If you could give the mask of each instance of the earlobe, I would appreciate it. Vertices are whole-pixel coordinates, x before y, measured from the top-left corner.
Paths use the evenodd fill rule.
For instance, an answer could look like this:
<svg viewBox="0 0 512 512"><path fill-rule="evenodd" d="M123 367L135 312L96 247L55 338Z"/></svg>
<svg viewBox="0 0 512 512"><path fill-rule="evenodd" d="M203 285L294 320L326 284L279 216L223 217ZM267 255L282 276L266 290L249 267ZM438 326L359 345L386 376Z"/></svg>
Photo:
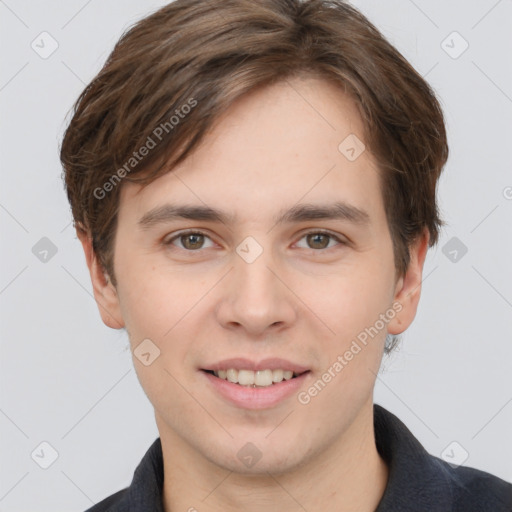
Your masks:
<svg viewBox="0 0 512 512"><path fill-rule="evenodd" d="M92 246L92 238L83 230L77 229L76 231L83 248L92 283L94 296L103 322L109 327L116 329L120 329L126 326L122 317L117 291L98 259Z"/></svg>
<svg viewBox="0 0 512 512"><path fill-rule="evenodd" d="M414 319L417 309L421 293L421 287L424 263L428 249L429 233L426 228L422 235L418 237L409 249L410 255L410 261L406 273L398 279L395 288L395 292L393 302L400 306L395 308L397 313L393 319L388 323L388 334L397 335L405 331L410 325Z"/></svg>

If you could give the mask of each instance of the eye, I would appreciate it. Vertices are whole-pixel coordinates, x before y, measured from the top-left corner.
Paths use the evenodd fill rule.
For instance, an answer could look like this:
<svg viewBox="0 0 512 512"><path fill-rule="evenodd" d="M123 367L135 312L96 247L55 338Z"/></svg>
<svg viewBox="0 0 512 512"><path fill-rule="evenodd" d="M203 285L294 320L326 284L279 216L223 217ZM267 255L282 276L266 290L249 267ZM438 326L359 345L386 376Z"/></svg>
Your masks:
<svg viewBox="0 0 512 512"><path fill-rule="evenodd" d="M305 238L308 245L311 244L313 245L305 248L316 250L318 250L330 248L329 243L333 241L337 242L338 244L345 245L346 243L338 237L331 233L323 231L314 231L304 234L301 240Z"/></svg>
<svg viewBox="0 0 512 512"><path fill-rule="evenodd" d="M193 252L213 246L211 239L207 234L196 230L189 230L177 234L167 239L162 243L167 246L177 246L181 249L189 252ZM341 239L337 236L329 232L321 231L313 231L303 235L300 240L306 239L307 247L300 247L303 248L315 250L315 251L332 248L333 245L346 245L346 242ZM205 240L210 240L210 246L205 246Z"/></svg>
<svg viewBox="0 0 512 512"><path fill-rule="evenodd" d="M178 248L191 252L205 248L204 245L205 239L210 239L209 236L202 232L198 231L191 231L182 232L164 241L164 245L175 245L173 241L177 241L182 245Z"/></svg>

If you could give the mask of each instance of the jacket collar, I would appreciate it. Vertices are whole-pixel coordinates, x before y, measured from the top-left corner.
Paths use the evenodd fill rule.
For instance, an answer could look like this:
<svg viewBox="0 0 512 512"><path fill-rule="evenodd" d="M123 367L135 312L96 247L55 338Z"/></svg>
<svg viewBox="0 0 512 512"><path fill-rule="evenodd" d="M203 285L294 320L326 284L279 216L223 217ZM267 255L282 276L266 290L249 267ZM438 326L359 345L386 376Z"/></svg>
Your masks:
<svg viewBox="0 0 512 512"><path fill-rule="evenodd" d="M374 427L377 449L389 468L388 482L384 493L375 512L394 512L418 510L428 510L434 512L451 510L453 502L452 490L453 486L451 473L444 462L429 454L403 423L396 416L379 405L374 403Z"/></svg>
<svg viewBox="0 0 512 512"><path fill-rule="evenodd" d="M374 404L374 427L377 449L388 466L389 472L387 486L375 512L396 512L416 510L428 510L434 512L450 510L453 503L452 489L453 477L445 463L429 454L401 421L394 415L379 405ZM161 441L158 437L150 447L137 467L131 484L119 503L115 511L146 511L163 512L162 495L164 472Z"/></svg>

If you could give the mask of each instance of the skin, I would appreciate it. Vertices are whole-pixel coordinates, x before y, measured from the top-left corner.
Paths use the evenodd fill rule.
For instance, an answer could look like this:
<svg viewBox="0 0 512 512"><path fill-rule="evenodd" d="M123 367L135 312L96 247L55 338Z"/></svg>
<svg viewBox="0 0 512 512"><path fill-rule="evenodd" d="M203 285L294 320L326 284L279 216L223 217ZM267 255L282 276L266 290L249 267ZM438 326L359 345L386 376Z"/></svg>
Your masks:
<svg viewBox="0 0 512 512"><path fill-rule="evenodd" d="M373 391L384 348L385 335L402 333L414 320L420 295L423 265L428 245L428 231L411 247L411 261L406 275L397 276L376 165L368 149L351 163L337 147L352 132L363 141L363 126L355 105L332 83L316 78L299 78L252 91L226 111L199 149L180 165L145 188L127 182L122 185L114 261L117 289L105 278L87 236L80 234L100 313L106 326L128 330L132 351L147 337L160 349L160 356L148 366L133 358L139 381L153 406L163 449L165 476L163 496L165 510L234 511L289 510L374 511L385 489L389 470L376 450L373 426ZM301 390L307 390L348 349L358 333L371 326L397 302L402 310L306 405L299 403L295 394L269 409L252 410L236 407L217 394L200 370L205 364L236 356L257 360L279 356L310 368ZM370 221L364 225L342 220L325 219L275 225L272 216L299 203L324 204L341 200L366 211ZM181 219L140 230L136 222L149 210L165 203L205 205L237 215L232 223ZM250 264L236 253L237 246L250 235L264 251ZM236 455L247 442L255 444L263 457L249 469ZM170 246L163 243L189 227L206 233L205 239L175 238ZM307 238L306 233L328 230L346 244L331 238Z"/></svg>

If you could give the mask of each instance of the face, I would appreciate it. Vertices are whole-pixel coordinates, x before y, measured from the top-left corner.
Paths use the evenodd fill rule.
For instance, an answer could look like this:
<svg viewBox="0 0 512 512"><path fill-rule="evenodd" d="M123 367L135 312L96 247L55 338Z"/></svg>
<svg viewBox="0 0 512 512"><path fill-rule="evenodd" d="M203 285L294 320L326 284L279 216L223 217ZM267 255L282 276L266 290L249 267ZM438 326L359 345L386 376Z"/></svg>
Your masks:
<svg viewBox="0 0 512 512"><path fill-rule="evenodd" d="M115 327L125 326L129 334L134 364L142 386L153 406L162 441L172 443L198 460L238 472L286 472L321 455L344 440L354 440L371 411L373 389L382 356L386 334L402 332L412 322L418 301L426 239L412 248L410 272L398 279L395 274L393 251L376 166L368 150L351 160L338 146L352 133L364 142L363 127L355 105L334 85L320 79L302 78L256 90L237 101L220 120L200 148L183 163L145 188L128 183L122 185L114 261L118 285L116 290L91 270L96 295L105 324ZM262 457L254 466L249 457Z"/></svg>

